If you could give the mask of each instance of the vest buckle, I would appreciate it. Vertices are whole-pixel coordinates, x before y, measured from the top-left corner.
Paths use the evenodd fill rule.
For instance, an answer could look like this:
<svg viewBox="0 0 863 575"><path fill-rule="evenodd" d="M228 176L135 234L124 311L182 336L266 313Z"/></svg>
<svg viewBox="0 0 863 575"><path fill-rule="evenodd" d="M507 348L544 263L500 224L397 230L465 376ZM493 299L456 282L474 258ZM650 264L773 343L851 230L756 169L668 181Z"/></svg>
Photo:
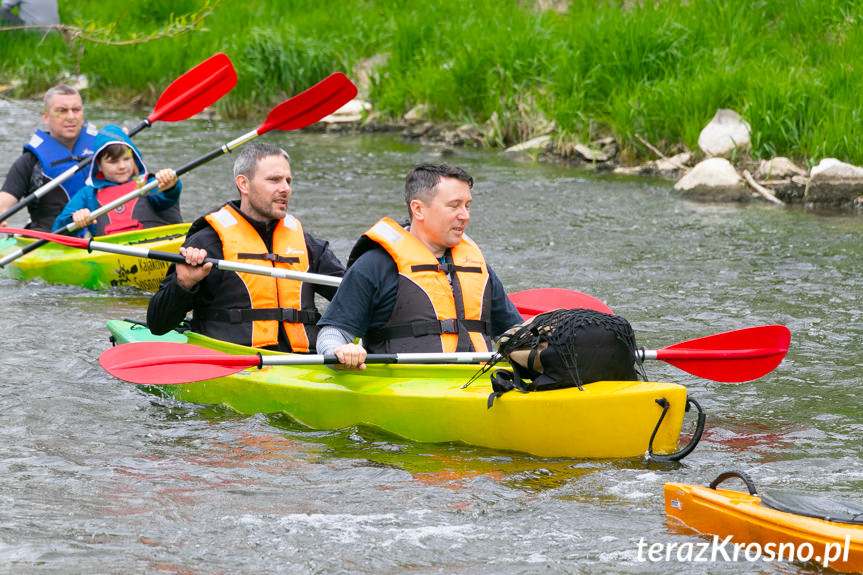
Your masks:
<svg viewBox="0 0 863 575"><path fill-rule="evenodd" d="M296 323L300 322L299 314L298 310L290 308L281 308L281 321L289 323Z"/></svg>
<svg viewBox="0 0 863 575"><path fill-rule="evenodd" d="M459 332L458 327L458 319L448 319L440 321L442 334L456 334Z"/></svg>

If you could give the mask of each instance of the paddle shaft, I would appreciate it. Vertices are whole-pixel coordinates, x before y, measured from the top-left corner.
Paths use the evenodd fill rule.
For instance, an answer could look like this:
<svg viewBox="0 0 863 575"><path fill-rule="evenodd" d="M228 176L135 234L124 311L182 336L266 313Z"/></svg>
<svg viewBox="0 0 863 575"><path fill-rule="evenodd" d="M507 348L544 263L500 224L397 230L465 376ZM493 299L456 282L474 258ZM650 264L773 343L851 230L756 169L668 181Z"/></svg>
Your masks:
<svg viewBox="0 0 863 575"><path fill-rule="evenodd" d="M671 349L649 350L641 349L636 351L636 355L641 361L650 360L672 361L679 360L733 360L754 359L772 357L778 354L785 354L788 348L774 347L765 347L763 348L718 350L712 349Z"/></svg>
<svg viewBox="0 0 863 575"><path fill-rule="evenodd" d="M207 163L224 154L228 153L259 135L256 129L194 160L175 170L177 178L202 165ZM146 195L152 191L158 188L158 182L154 180L139 188L95 210L91 214L91 218L95 219L137 197ZM65 232L71 232L79 229L75 223L72 222L63 228Z"/></svg>
<svg viewBox="0 0 863 575"><path fill-rule="evenodd" d="M304 92L280 104L270 112L264 123L257 128L221 146L174 171L178 177L232 150L249 141L274 129L283 131L304 128L336 110L356 95L356 88L343 74L335 73ZM95 219L102 215L136 197L144 195L157 188L159 183L154 180L140 188L121 197L92 212L91 217ZM52 239L42 238L5 257L0 260L0 268L47 243ZM79 229L73 221L60 231L66 233Z"/></svg>
<svg viewBox="0 0 863 575"><path fill-rule="evenodd" d="M160 355L157 363L162 366L203 363L231 368L260 368L266 366L291 366L340 364L338 358L333 354L324 355L318 354L304 355L300 354L290 355L232 355L226 354L219 356L208 354L197 355L193 353L180 355ZM494 354L493 352L454 352L452 353L416 353L370 354L366 357L365 364L472 364L490 361ZM143 368L153 365L153 357L143 357L115 364L110 367L117 370Z"/></svg>
<svg viewBox="0 0 863 575"><path fill-rule="evenodd" d="M175 170L178 177L222 155L230 152L240 145L252 139L258 135L256 129L242 136ZM137 197L145 195L158 187L158 182L154 180L139 188L91 212L91 218L95 219ZM3 267L12 261L52 241L44 238L36 241L5 257L0 260L0 267ZM73 222L57 232L62 234L72 232L80 228Z"/></svg>
<svg viewBox="0 0 863 575"><path fill-rule="evenodd" d="M274 354L234 355L217 350L184 343L157 341L120 344L106 351L100 357L100 363L106 371L123 380L145 385L162 385L181 384L227 376L243 370L268 366L290 366L339 364L335 355ZM705 368L699 364L703 361L717 361L735 365L756 363L755 371L748 369L749 375L759 376L771 370L784 354L784 326L762 326L700 338L659 350L640 350L640 359L662 359L663 353L679 359L670 360L676 365L704 374ZM455 352L440 353L369 354L364 362L368 364L451 364L480 363L494 360L498 356L493 352ZM751 338L765 336L773 341L772 346L764 350L749 348L734 349L734 340L740 338L744 343ZM718 341L725 343L727 348L715 349L713 345ZM720 372L721 381L737 381L734 377L726 377ZM766 356L772 359L766 364L761 361Z"/></svg>
<svg viewBox="0 0 863 575"><path fill-rule="evenodd" d="M230 90L236 84L236 74L228 57L221 53L211 57L182 75L166 88L156 105L153 113L129 131L128 136L133 137L142 130L151 126L155 120L176 121L188 118L213 103ZM76 164L23 198L0 216L1 223L37 199L52 191L80 170L88 166L94 158L90 155L79 160Z"/></svg>
<svg viewBox="0 0 863 575"><path fill-rule="evenodd" d="M81 159L76 165L72 166L65 171L30 194L19 201L0 216L0 222L3 222L34 201L42 197L56 188L75 174L82 169L86 168L93 160L93 156L89 155ZM152 124L146 119L128 133L129 137L132 137L145 128Z"/></svg>
<svg viewBox="0 0 863 575"><path fill-rule="evenodd" d="M8 228L0 228L1 233L15 233L43 239L71 247L117 254L147 259L152 259L174 263L185 263L185 258L178 254L153 250L140 246L133 246L111 243L32 230ZM341 282L341 278L337 277L225 260L206 258L203 263L211 263L217 268L222 270L263 275L281 279L287 279L337 287ZM569 290L565 290L571 292L566 302L569 307L579 307L595 309L597 305L607 309L604 304L592 296ZM519 312L531 315L538 312L537 303L527 297L531 290L510 294ZM565 302L559 295L554 301L555 306ZM540 288L538 294L541 299L546 292ZM544 309L539 311L549 311Z"/></svg>
<svg viewBox="0 0 863 575"><path fill-rule="evenodd" d="M56 234L34 230L7 228L0 228L0 232L23 235L55 242L69 247L113 253L147 259L152 259L176 263L185 263L185 258L179 254L152 250L141 246L130 246ZM539 302L547 298L550 288L540 288L535 290L526 290L509 294L519 313L526 315L532 315L555 308L586 308L598 311L610 311L606 305L592 296L571 290L556 289L550 305L542 307ZM330 276L225 260L206 258L203 263L211 263L218 269L230 271L263 275L283 279L289 279L337 287L341 282L341 278Z"/></svg>
<svg viewBox="0 0 863 575"><path fill-rule="evenodd" d="M294 355L284 356L259 354L251 356L235 356L215 357L211 355L195 356L160 357L160 363L183 362L192 362L199 361L224 365L244 364L254 360L254 365L307 365L336 364L340 363L335 355ZM448 364L488 362L495 356L496 352L453 352L451 353L416 353L368 354L365 360L366 364ZM766 349L716 350L637 350L642 360L685 359L726 359L730 360L769 357L785 350L771 348Z"/></svg>
<svg viewBox="0 0 863 575"><path fill-rule="evenodd" d="M330 286L338 286L341 282L341 278L319 274L289 270L206 257L203 263L212 263L214 267L222 270L270 276L274 278L295 280ZM153 259L175 263L185 264L186 260L182 255L168 252L163 252L136 246L128 246L90 240L83 240L88 243L85 247L89 250L100 251L149 259Z"/></svg>

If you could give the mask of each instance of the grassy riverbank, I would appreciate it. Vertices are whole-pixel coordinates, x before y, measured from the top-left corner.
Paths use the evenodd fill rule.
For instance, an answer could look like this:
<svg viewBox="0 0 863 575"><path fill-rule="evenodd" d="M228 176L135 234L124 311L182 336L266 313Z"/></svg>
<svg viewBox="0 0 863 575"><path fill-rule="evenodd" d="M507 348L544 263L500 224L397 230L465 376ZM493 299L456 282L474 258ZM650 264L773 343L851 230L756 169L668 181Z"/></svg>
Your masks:
<svg viewBox="0 0 863 575"><path fill-rule="evenodd" d="M134 99L149 105L173 78L218 50L229 54L239 72L239 85L217 105L223 114L238 116L264 110L338 69L358 81L358 65L379 61L366 97L385 118L397 118L418 104L428 104L432 120L482 125L494 145L506 145L537 135L553 122L560 139L585 141L596 135L613 134L625 147L624 158L651 154L635 138L636 133L668 153L681 143L696 150L698 134L718 108L733 108L752 124L753 157L784 155L813 162L828 155L863 165L863 4L853 0L706 0L599 2L586 1L480 0L466 4L457 0L328 3L300 0L254 3L220 0L196 30L136 45L122 46L20 32L0 32L0 84L23 80L13 96L37 95L66 71L86 73L90 83L88 99L117 103ZM83 33L119 42L164 31L173 16L199 11L203 2L190 0L130 0L120 12L114 3L60 0L62 22L83 27Z"/></svg>

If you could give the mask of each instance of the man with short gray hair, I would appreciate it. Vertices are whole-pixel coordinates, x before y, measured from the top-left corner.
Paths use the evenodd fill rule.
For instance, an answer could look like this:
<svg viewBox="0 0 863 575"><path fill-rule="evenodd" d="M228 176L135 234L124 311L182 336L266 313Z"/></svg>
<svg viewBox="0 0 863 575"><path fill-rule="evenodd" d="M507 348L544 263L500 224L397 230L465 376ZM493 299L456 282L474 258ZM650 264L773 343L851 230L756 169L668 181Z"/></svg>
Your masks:
<svg viewBox="0 0 863 575"><path fill-rule="evenodd" d="M329 248L328 243L304 232L301 222L287 211L291 193L292 175L289 155L278 146L266 143L252 143L241 150L234 164L234 181L241 199L231 201L193 222L181 252L187 263L172 265L148 307L148 326L155 335L163 334L177 326L189 310L193 311L192 330L215 338L243 345L282 351L314 352L319 314L313 301L316 293L330 300L337 288L285 279L275 279L267 276L214 269L212 263L205 263L206 257L339 277L343 275L344 267Z"/></svg>
<svg viewBox="0 0 863 575"><path fill-rule="evenodd" d="M0 192L0 213L4 213L10 208L42 186L77 164L82 159L93 154L94 140L98 130L84 121L84 107L79 92L70 86L60 84L50 89L45 93L42 120L48 128L47 132L37 129L24 148L22 155L12 164ZM79 170L76 174L37 200L27 204L30 218L27 228L50 232L55 220L71 197L85 185L87 170Z"/></svg>

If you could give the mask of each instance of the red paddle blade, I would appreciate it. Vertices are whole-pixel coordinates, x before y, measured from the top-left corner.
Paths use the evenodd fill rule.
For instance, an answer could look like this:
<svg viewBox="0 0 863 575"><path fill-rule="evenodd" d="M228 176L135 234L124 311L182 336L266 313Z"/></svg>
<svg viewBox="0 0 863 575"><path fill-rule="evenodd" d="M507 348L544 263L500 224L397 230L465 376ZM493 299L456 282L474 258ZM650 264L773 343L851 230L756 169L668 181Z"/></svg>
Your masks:
<svg viewBox="0 0 863 575"><path fill-rule="evenodd" d="M790 330L784 325L767 325L726 332L676 344L657 351L655 357L694 375L721 382L745 382L762 377L776 368L785 356L790 344Z"/></svg>
<svg viewBox="0 0 863 575"><path fill-rule="evenodd" d="M72 247L79 248L87 248L88 240L83 238L40 231L36 230L0 227L0 233L17 234L26 237L37 238Z"/></svg>
<svg viewBox="0 0 863 575"><path fill-rule="evenodd" d="M218 351L187 344L170 342L136 342L116 346L102 353L99 361L105 371L119 379L133 383L147 385L174 384L211 379L230 375L249 368L258 367L260 360L259 356L237 356Z"/></svg>
<svg viewBox="0 0 863 575"><path fill-rule="evenodd" d="M152 123L159 120L169 122L184 120L200 112L229 92L237 84L237 76L229 57L223 53L217 53L180 76L166 88L157 102L153 112L147 119Z"/></svg>
<svg viewBox="0 0 863 575"><path fill-rule="evenodd" d="M299 129L308 126L333 113L353 99L357 93L357 88L343 73L334 73L312 87L282 103L272 110L264 122L257 130L259 136L274 129L284 131Z"/></svg>
<svg viewBox="0 0 863 575"><path fill-rule="evenodd" d="M603 302L592 296L577 291L559 288L538 288L513 293L508 296L525 319L546 312L557 309L575 309L579 308L590 309L604 313L613 314L612 310Z"/></svg>

